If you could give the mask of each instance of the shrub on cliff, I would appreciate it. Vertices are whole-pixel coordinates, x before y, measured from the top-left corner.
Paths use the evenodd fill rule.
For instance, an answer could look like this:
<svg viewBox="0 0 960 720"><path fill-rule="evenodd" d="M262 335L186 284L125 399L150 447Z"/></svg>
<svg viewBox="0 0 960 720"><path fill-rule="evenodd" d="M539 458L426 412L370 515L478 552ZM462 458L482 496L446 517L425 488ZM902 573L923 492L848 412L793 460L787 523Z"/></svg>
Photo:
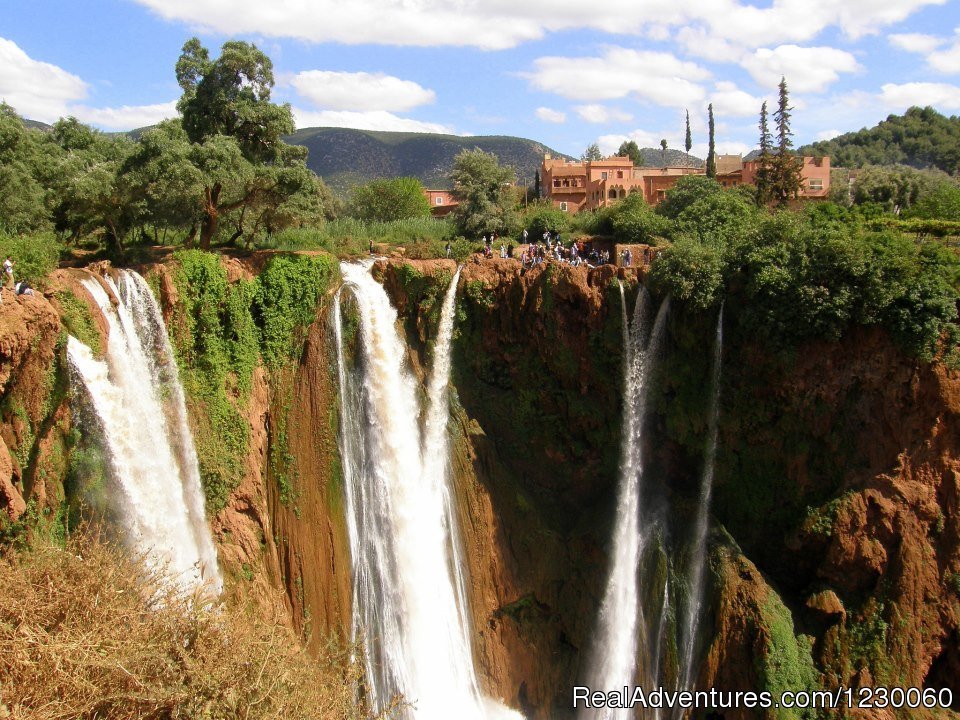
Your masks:
<svg viewBox="0 0 960 720"><path fill-rule="evenodd" d="M350 653L331 644L315 662L284 624L281 601L252 609L230 600L215 608L165 591L162 576L145 572L138 561L93 536L71 538L65 548L41 547L0 560L0 654L3 658L0 691L0 714L19 718L138 719L157 718L306 718L335 719L367 717L366 709L355 701L355 684L362 679L362 668L350 661Z"/></svg>

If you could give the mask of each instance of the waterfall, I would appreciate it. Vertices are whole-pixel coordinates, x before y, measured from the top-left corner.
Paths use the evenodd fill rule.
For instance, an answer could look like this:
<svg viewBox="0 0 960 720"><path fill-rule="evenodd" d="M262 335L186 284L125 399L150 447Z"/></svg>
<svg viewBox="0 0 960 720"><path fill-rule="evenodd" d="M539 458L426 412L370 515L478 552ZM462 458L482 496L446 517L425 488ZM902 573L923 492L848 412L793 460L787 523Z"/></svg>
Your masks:
<svg viewBox="0 0 960 720"><path fill-rule="evenodd" d="M341 401L340 449L343 467L354 585L354 632L364 634L368 695L374 710L384 710L398 694L410 705L408 716L417 720L514 718L518 715L481 696L473 664L456 527L453 517L446 432L449 410L447 396L457 272L444 298L428 393L425 427L421 433L417 383L405 362L406 346L397 330L397 315L384 289L371 277L369 264L342 263L344 285L335 297L334 319ZM348 367L343 312L348 293L359 315L357 368Z"/></svg>
<svg viewBox="0 0 960 720"><path fill-rule="evenodd" d="M118 302L115 307L103 286L93 277L81 281L97 303L110 329L105 361L97 360L90 349L71 335L66 348L72 377L82 387L93 409L105 443L110 474L120 491L114 510L122 527L124 541L133 551L143 553L153 565L165 567L180 587L188 590L203 584L206 590L218 594L223 589L214 545L206 519L197 458L187 420L184 396L175 361L159 307L143 277L132 271L120 270L117 282L108 277L104 280Z"/></svg>
<svg viewBox="0 0 960 720"><path fill-rule="evenodd" d="M683 634L683 689L690 689L693 680L694 658L696 651L696 633L702 611L703 597L703 582L706 563L706 546L708 527L708 517L713 481L717 443L723 333L723 305L718 316L713 355L708 433L696 515L694 523L687 584L688 598L684 615Z"/></svg>
<svg viewBox="0 0 960 720"><path fill-rule="evenodd" d="M621 283L620 290L624 348L624 409L618 494L612 549L612 560L599 613L588 669L588 686L597 689L612 690L635 684L639 627L642 621L642 610L639 600L639 564L646 545L646 536L641 525L641 508L643 469L643 432L647 397L664 331L670 300L663 301L653 327L649 330L650 300L647 290L641 286L635 305L633 322L629 324L624 291ZM587 711L585 716L627 720L632 712L626 709L607 709L601 712Z"/></svg>

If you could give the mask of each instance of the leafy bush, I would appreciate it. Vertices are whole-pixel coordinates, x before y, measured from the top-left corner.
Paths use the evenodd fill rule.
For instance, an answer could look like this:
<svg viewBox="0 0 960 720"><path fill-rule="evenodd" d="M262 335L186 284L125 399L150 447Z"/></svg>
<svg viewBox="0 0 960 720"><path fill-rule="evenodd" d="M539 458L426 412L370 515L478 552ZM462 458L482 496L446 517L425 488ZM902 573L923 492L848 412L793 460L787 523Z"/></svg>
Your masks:
<svg viewBox="0 0 960 720"><path fill-rule="evenodd" d="M610 215L610 227L616 240L622 243L633 243L656 244L659 237L669 234L672 224L665 218L656 214L640 193L635 193L615 205Z"/></svg>
<svg viewBox="0 0 960 720"><path fill-rule="evenodd" d="M536 241L543 237L544 232L549 231L553 234L566 231L571 223L569 214L554 207L551 201L544 203L537 203L529 208L523 220L524 226L528 229L530 241Z"/></svg>
<svg viewBox="0 0 960 720"><path fill-rule="evenodd" d="M61 319L68 332L78 340L86 345L98 356L102 351L100 335L95 322L88 306L69 290L57 293L56 298L61 310Z"/></svg>
<svg viewBox="0 0 960 720"><path fill-rule="evenodd" d="M713 305L719 300L722 294L723 276L723 259L717 247L703 243L688 237L682 237L661 252L651 270L651 283L658 292L670 295L682 302L688 302L695 307L704 309Z"/></svg>
<svg viewBox="0 0 960 720"><path fill-rule="evenodd" d="M271 259L257 278L252 305L253 316L259 329L261 353L267 366L275 370L300 347L294 336L314 320L318 302L336 271L336 265L330 256L283 255Z"/></svg>
<svg viewBox="0 0 960 720"><path fill-rule="evenodd" d="M0 261L9 255L15 264L14 269L14 276L17 281L25 280L35 287L42 288L46 285L46 278L57 266L60 258L61 246L52 233L47 233L24 236L13 236L0 233Z"/></svg>
<svg viewBox="0 0 960 720"><path fill-rule="evenodd" d="M658 214L671 219L676 219L686 208L699 200L714 194L723 193L723 187L715 180L702 175L688 175L680 178L671 189L667 191L665 199L657 206L656 210Z"/></svg>
<svg viewBox="0 0 960 720"><path fill-rule="evenodd" d="M431 209L422 184L418 179L410 177L388 179L378 179L354 188L348 207L349 215L362 220L384 222L430 216Z"/></svg>

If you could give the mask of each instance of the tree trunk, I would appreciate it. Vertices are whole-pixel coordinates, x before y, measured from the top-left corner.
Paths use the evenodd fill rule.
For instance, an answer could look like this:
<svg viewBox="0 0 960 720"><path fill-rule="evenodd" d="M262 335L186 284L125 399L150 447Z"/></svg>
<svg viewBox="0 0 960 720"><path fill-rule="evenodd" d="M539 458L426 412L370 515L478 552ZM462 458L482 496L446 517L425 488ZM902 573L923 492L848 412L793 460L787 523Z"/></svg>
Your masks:
<svg viewBox="0 0 960 720"><path fill-rule="evenodd" d="M209 250L212 239L217 230L219 217L219 209L218 204L222 186L218 183L211 188L206 188L205 208L204 206L205 216L202 221L200 239L200 248L203 250Z"/></svg>
<svg viewBox="0 0 960 720"><path fill-rule="evenodd" d="M198 228L195 222L191 227L187 237L184 242L184 246L188 248L192 247L196 239Z"/></svg>

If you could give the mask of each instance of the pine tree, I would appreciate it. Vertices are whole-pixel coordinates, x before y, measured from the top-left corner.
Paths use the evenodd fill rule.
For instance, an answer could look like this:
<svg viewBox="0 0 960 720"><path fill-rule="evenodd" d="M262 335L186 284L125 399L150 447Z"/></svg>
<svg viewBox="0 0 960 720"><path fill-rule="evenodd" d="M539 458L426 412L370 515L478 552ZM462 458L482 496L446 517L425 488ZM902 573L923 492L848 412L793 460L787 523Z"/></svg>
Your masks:
<svg viewBox="0 0 960 720"><path fill-rule="evenodd" d="M771 198L771 163L772 159L771 152L772 139L769 131L767 105L765 100L761 107L759 124L760 134L760 150L759 165L756 175L757 203L762 206L767 204Z"/></svg>
<svg viewBox="0 0 960 720"><path fill-rule="evenodd" d="M716 178L715 136L715 127L712 103L708 105L708 154L706 162L706 176L710 178Z"/></svg>
<svg viewBox="0 0 960 720"><path fill-rule="evenodd" d="M685 149L687 156L687 164L689 164L689 154L691 150L692 146L692 138L690 124L689 110L687 109L686 114L685 147Z"/></svg>
<svg viewBox="0 0 960 720"><path fill-rule="evenodd" d="M793 154L791 149L793 145L791 138L790 121L792 109L789 105L789 99L786 81L782 76L779 86L778 108L773 116L777 127L777 155L772 159L771 184L772 195L780 206L785 206L791 197L796 198L799 192L802 182L800 162Z"/></svg>
<svg viewBox="0 0 960 720"><path fill-rule="evenodd" d="M541 197L541 179L540 174L538 169L535 173L534 184L534 197L538 199Z"/></svg>

